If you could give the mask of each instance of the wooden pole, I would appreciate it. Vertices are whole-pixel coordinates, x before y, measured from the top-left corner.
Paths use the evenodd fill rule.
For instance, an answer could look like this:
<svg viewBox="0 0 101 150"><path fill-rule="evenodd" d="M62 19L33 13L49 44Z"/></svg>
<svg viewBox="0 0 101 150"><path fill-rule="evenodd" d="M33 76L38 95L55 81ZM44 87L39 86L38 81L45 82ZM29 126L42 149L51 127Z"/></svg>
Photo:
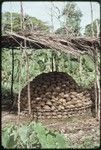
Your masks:
<svg viewBox="0 0 101 150"><path fill-rule="evenodd" d="M29 68L28 57L26 51L26 40L24 40L24 48L26 56L26 68L27 74L28 88L28 107L29 113L31 116L31 99L30 92L30 88L29 75Z"/></svg>
<svg viewBox="0 0 101 150"><path fill-rule="evenodd" d="M91 27L92 33L92 37L94 37L94 33L93 24L93 13L92 2L90 2L91 12L91 21L92 29Z"/></svg>
<svg viewBox="0 0 101 150"><path fill-rule="evenodd" d="M95 72L96 76L95 74L96 82L96 88L97 92L96 90L97 99L96 97L97 101L97 105L96 103L97 107L97 117L99 121L100 119L100 93L101 95L100 88L100 74L98 66L98 51L95 47Z"/></svg>
<svg viewBox="0 0 101 150"><path fill-rule="evenodd" d="M95 46L94 56L94 60L95 72L95 109L96 117L99 121L100 117L100 93L101 95L100 90L100 75L98 67L98 52Z"/></svg>
<svg viewBox="0 0 101 150"><path fill-rule="evenodd" d="M22 0L20 3L20 8L21 16L20 20L21 24L21 30L23 30L24 17L23 14L23 9Z"/></svg>
<svg viewBox="0 0 101 150"><path fill-rule="evenodd" d="M100 26L97 20L96 18L96 33L97 31L96 36L98 39L100 31L98 30L100 30Z"/></svg>
<svg viewBox="0 0 101 150"><path fill-rule="evenodd" d="M58 55L55 51L55 58L54 56L55 60L55 71L59 72L57 71L59 71L58 64Z"/></svg>
<svg viewBox="0 0 101 150"><path fill-rule="evenodd" d="M53 14L52 1L51 4L51 32L52 34L54 29L53 20ZM52 55L51 53L52 60L51 58L52 62L52 73L54 70L54 50L52 50Z"/></svg>
<svg viewBox="0 0 101 150"><path fill-rule="evenodd" d="M11 83L11 99L12 105L14 101L13 100L13 91L14 79L14 49L12 47L12 70Z"/></svg>
<svg viewBox="0 0 101 150"><path fill-rule="evenodd" d="M12 17L12 12L10 13L11 17L11 34L13 30L13 26Z"/></svg>
<svg viewBox="0 0 101 150"><path fill-rule="evenodd" d="M52 50L51 57L51 63L52 67L51 68L53 73L54 69L54 52Z"/></svg>
<svg viewBox="0 0 101 150"><path fill-rule="evenodd" d="M21 97L21 77L22 63L22 55L21 53L21 57L19 65L19 76L18 74L19 78L19 87L18 100L18 125L19 123L20 118L20 114L21 108L20 110ZM22 47L20 47L20 52L22 49Z"/></svg>
<svg viewBox="0 0 101 150"><path fill-rule="evenodd" d="M13 21L12 12L11 13L10 11L10 15L11 27L11 34L13 30ZM11 4L11 11L12 11L12 2Z"/></svg>
<svg viewBox="0 0 101 150"><path fill-rule="evenodd" d="M21 76L22 62L22 53L21 56L19 67L19 87L18 100L18 123L19 125L20 115L20 110L21 112L20 108L20 105L21 101L20 103L21 99ZM20 19L21 23L21 30L23 30L23 11L22 2L20 2L20 8L21 20ZM20 51L22 52L23 51L22 48L22 42L21 44Z"/></svg>
<svg viewBox="0 0 101 150"><path fill-rule="evenodd" d="M82 81L82 56L80 54L80 58L79 61L80 59L79 64L79 71L80 77L80 81Z"/></svg>

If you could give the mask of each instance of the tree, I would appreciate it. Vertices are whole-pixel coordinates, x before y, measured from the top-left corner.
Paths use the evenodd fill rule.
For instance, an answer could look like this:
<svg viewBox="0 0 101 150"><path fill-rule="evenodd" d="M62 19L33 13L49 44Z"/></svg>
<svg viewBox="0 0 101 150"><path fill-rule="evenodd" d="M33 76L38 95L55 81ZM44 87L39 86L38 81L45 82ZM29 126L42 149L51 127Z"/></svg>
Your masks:
<svg viewBox="0 0 101 150"><path fill-rule="evenodd" d="M99 33L100 27L100 20L99 19L95 19L93 22L93 28L94 36L97 37ZM92 36L92 24L87 24L89 25L86 25L84 34L87 36Z"/></svg>
<svg viewBox="0 0 101 150"><path fill-rule="evenodd" d="M44 22L34 17L28 16L30 15L25 15L24 17L25 31L34 31L32 30L36 31L34 30L44 31L48 32L49 30L49 26ZM11 31L11 16L10 12L6 12L2 14L2 32L5 33L5 31ZM12 13L12 28L13 28L12 30L16 32L20 32L21 31L21 27L20 23L21 25L20 14L18 13Z"/></svg>
<svg viewBox="0 0 101 150"><path fill-rule="evenodd" d="M64 16L65 18L64 24L61 28L57 30L58 34L61 30L61 32L65 33L65 28L66 30L68 35L72 35L70 34L74 33L74 35L79 35L80 33L80 28L81 30L80 24L82 15L81 11L77 6L75 2L67 2L64 8L63 9L61 16Z"/></svg>

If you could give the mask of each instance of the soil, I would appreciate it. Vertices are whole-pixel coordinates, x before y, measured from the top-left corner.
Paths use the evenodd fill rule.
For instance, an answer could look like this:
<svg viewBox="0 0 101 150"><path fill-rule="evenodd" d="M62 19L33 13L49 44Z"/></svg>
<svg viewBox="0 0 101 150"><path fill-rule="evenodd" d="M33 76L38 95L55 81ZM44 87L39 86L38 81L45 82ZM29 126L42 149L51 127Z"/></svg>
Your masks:
<svg viewBox="0 0 101 150"><path fill-rule="evenodd" d="M38 120L43 123L44 126L52 130L61 132L62 133L63 133L66 138L68 143L68 147L71 148L95 148L100 146L100 125L99 121L95 119L95 118L88 114L87 115L81 116L73 117L62 119L48 119ZM7 123L11 123L12 122L16 124L18 123L18 117L17 113L12 111L12 112L9 113L6 109L5 111L2 111L2 127L4 127ZM20 117L20 121L21 125L23 123L29 122L33 120L33 118L28 116L28 115L23 112Z"/></svg>

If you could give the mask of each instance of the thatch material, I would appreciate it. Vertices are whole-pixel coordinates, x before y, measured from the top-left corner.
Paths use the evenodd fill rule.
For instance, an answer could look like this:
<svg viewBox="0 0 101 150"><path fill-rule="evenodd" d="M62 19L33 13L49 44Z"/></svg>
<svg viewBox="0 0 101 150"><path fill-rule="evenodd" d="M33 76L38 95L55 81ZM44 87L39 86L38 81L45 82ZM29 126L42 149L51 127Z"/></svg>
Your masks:
<svg viewBox="0 0 101 150"><path fill-rule="evenodd" d="M24 35L20 33L20 34L13 33L7 32L7 35L3 35L2 37L2 41L1 43L3 48L13 48L20 47L22 42L22 47L24 47L24 40L26 40L26 44L28 48L39 49L43 49L41 48L47 49L49 48L54 50L61 51L66 53L70 53L74 55L78 55L88 53L86 54L92 55L95 47L98 49L100 49L100 39L96 38L97 39L89 39L80 37L69 39L71 38L63 37L59 37L59 36L55 34L53 35L49 34L47 35L38 33L28 34L24 34Z"/></svg>

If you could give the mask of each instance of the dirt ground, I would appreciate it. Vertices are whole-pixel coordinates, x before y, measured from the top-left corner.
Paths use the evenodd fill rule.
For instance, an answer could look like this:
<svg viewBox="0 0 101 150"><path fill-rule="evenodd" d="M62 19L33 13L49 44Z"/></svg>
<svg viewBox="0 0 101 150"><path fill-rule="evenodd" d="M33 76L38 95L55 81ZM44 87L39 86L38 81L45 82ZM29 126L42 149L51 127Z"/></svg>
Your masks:
<svg viewBox="0 0 101 150"><path fill-rule="evenodd" d="M95 118L88 114L87 116L87 114L83 116L73 117L65 119L46 119L40 120L38 121L42 122L44 126L52 130L59 131L62 133L63 133L67 140L68 144L68 148L96 148L100 146L100 123ZM17 114L13 112L9 113L8 111L2 111L2 127L4 127L7 123L11 123L12 122L16 124L18 123L18 118ZM31 117L21 114L20 119L20 123L23 123L28 122L34 120Z"/></svg>

